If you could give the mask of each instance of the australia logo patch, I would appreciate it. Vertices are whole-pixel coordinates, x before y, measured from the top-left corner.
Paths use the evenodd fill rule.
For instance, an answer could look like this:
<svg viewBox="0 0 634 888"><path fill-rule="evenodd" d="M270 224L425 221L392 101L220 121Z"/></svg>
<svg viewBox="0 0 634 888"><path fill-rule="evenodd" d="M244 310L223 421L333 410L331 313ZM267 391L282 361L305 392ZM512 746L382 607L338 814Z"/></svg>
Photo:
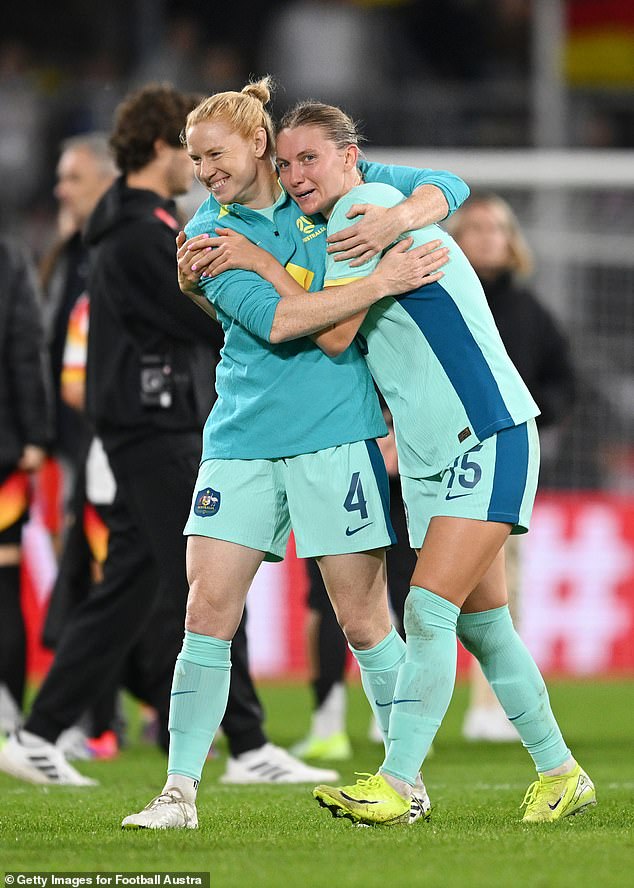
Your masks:
<svg viewBox="0 0 634 888"><path fill-rule="evenodd" d="M221 493L209 487L197 492L194 505L194 514L200 517L208 517L216 514L219 510L221 502Z"/></svg>
<svg viewBox="0 0 634 888"><path fill-rule="evenodd" d="M315 225L311 218L304 216L300 216L296 221L296 225L301 232L305 234L312 234L315 228Z"/></svg>

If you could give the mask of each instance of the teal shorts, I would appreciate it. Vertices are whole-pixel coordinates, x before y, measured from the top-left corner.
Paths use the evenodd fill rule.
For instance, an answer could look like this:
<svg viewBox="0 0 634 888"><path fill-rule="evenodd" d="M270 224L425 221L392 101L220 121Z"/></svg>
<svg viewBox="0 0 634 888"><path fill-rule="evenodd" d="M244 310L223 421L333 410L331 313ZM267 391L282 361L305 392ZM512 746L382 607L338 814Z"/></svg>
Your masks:
<svg viewBox="0 0 634 888"><path fill-rule="evenodd" d="M389 489L387 473L377 443L372 440L351 443L284 459L236 460L210 459L201 464L195 486L191 510L183 533L230 541L265 553L265 560L278 561L284 558L291 527L294 532L298 557L313 557L361 552L390 546L396 541L389 517Z"/></svg>
<svg viewBox="0 0 634 888"><path fill-rule="evenodd" d="M421 547L431 520L435 516L449 516L512 524L511 534L526 533L528 529L537 487L539 468L539 441L535 420L531 419L526 423L500 431L458 457L451 465L433 477L420 479L401 477L403 497L406 507L410 543L415 550Z"/></svg>

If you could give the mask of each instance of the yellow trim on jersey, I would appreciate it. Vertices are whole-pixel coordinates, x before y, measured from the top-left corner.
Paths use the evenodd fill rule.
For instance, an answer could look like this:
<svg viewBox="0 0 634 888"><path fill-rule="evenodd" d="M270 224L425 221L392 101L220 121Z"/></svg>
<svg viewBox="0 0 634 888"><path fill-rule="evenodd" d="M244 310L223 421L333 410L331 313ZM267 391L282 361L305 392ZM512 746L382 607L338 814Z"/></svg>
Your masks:
<svg viewBox="0 0 634 888"><path fill-rule="evenodd" d="M324 288L334 287L341 286L361 280L365 276L361 275L358 277L352 277L337 279L326 280L324 283Z"/></svg>
<svg viewBox="0 0 634 888"><path fill-rule="evenodd" d="M293 263L288 263L285 267L288 273L292 276L294 280L302 286L304 290L308 291L314 278L314 272Z"/></svg>

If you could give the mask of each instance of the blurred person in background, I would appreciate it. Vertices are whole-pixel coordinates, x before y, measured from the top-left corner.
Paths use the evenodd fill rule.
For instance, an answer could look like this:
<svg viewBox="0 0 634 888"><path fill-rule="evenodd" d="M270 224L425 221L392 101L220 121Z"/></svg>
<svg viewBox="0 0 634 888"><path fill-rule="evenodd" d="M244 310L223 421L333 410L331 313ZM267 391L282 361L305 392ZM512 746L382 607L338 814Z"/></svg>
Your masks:
<svg viewBox="0 0 634 888"><path fill-rule="evenodd" d="M26 636L20 596L21 532L28 515L30 478L42 465L52 434L52 407L48 382L47 359L40 311L38 283L32 260L21 246L3 238L0 242L0 731L14 730L20 724L25 684L26 662Z"/></svg>
<svg viewBox="0 0 634 888"><path fill-rule="evenodd" d="M88 303L88 250L82 239L87 221L99 200L115 179L117 172L106 134L84 133L61 142L54 193L58 203L57 229L58 240L42 261L40 270L44 292L44 313L50 357L56 421L53 454L61 468L61 502L50 502L48 512L58 523L50 528L59 557L59 567L49 602L43 630L43 642L49 649L56 647L73 608L86 597L95 576L95 562L91 562L87 539L84 533L85 474L86 462L93 435L84 410L84 384L79 366L70 367L69 344L75 349L82 336L83 320L87 321ZM68 757L88 757L93 751L88 745L88 737L98 737L110 728L111 714L114 706L115 691L108 689L106 702L92 702L88 712L82 713L81 726L74 725L60 734L59 745Z"/></svg>
<svg viewBox="0 0 634 888"><path fill-rule="evenodd" d="M78 299L86 292L88 279L88 251L81 238L88 219L99 200L115 179L117 172L108 144L107 135L91 133L70 138L62 143L56 174L55 195L59 205L58 223L59 241L41 263L42 284L44 291L44 316L50 356L56 415L56 432L53 453L61 462L64 475L64 501L69 502L76 474L85 457L90 438L90 433L82 411L61 398L61 378L64 350L71 313Z"/></svg>
<svg viewBox="0 0 634 888"><path fill-rule="evenodd" d="M508 354L541 409L537 422L541 440L549 443L551 451L561 428L571 410L575 392L575 376L568 342L552 314L525 284L533 268L532 256L516 217L509 204L497 194L475 194L447 223L447 227L469 260L481 282L490 308ZM469 707L464 718L463 733L466 739L498 742L519 741L518 733L509 721L484 676L478 662L472 663ZM521 624L521 544L519 536L510 536L504 546L510 612L517 627Z"/></svg>

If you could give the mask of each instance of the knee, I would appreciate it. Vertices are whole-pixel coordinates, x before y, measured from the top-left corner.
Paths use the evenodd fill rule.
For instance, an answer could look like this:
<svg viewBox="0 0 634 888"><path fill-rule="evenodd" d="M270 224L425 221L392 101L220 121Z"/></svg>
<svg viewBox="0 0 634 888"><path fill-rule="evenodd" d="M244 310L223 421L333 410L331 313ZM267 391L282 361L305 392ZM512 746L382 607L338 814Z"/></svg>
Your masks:
<svg viewBox="0 0 634 888"><path fill-rule="evenodd" d="M228 596L221 596L209 589L204 582L194 579L190 585L185 620L185 629L191 632L228 640L232 639L240 622L241 612L237 614L231 604Z"/></svg>
<svg viewBox="0 0 634 888"><path fill-rule="evenodd" d="M391 627L389 616L378 618L361 611L353 612L338 614L339 624L349 644L356 650L366 650L373 647L385 638Z"/></svg>

